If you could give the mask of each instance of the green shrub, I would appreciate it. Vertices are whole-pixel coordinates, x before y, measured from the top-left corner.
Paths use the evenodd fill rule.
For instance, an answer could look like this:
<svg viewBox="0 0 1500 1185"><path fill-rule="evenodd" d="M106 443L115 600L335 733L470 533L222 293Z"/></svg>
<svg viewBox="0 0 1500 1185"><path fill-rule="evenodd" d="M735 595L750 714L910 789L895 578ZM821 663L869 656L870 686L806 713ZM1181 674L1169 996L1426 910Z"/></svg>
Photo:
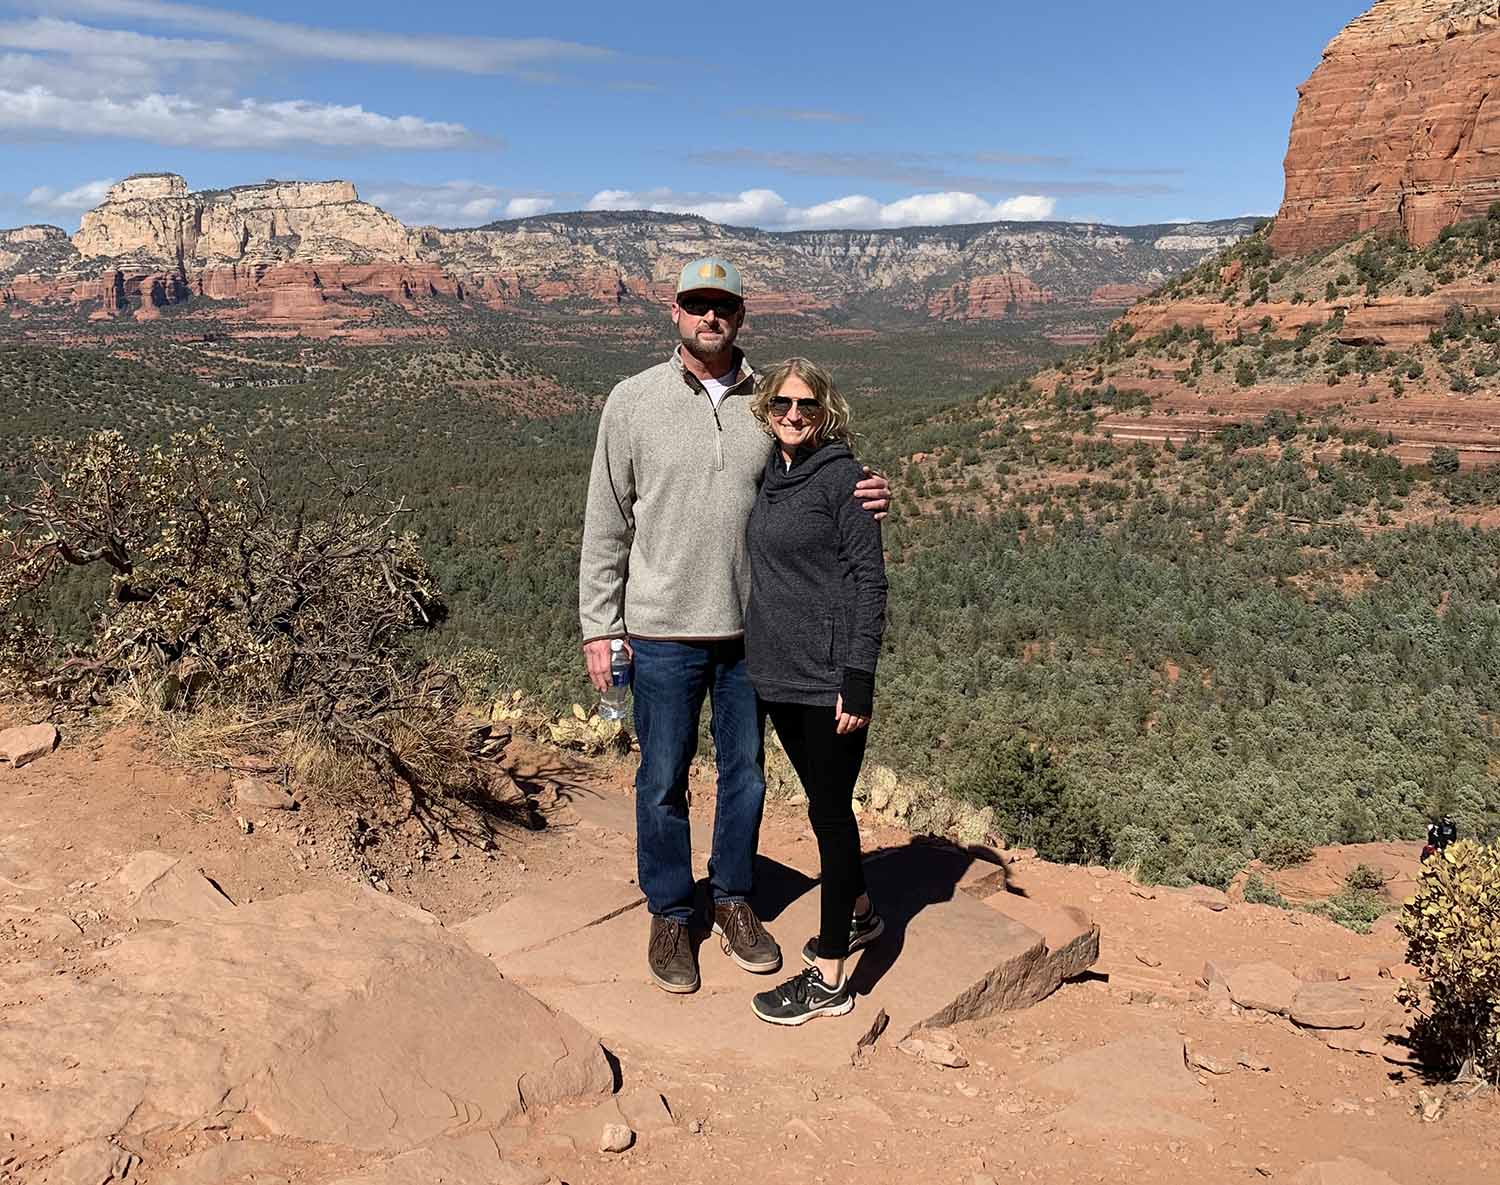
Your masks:
<svg viewBox="0 0 1500 1185"><path fill-rule="evenodd" d="M1363 863L1359 863L1350 872L1346 878L1346 889L1353 892L1378 892L1383 891L1385 880L1384 876L1378 869Z"/></svg>
<svg viewBox="0 0 1500 1185"><path fill-rule="evenodd" d="M1287 835L1281 835L1273 837L1258 856L1266 866L1275 869L1283 869L1307 862L1313 856L1313 846L1300 838Z"/></svg>
<svg viewBox="0 0 1500 1185"><path fill-rule="evenodd" d="M1271 905L1287 909L1288 903L1284 896L1273 885L1258 874L1252 872L1247 878L1243 892L1244 899L1247 903Z"/></svg>
<svg viewBox="0 0 1500 1185"><path fill-rule="evenodd" d="M1420 1015L1412 1028L1412 1043L1430 1068L1449 1077L1470 1072L1493 1084L1500 1084L1500 846L1462 839L1427 860L1415 894L1404 906L1400 927L1409 940L1407 958L1429 980L1425 994L1409 983L1402 988L1403 1001Z"/></svg>
<svg viewBox="0 0 1500 1185"><path fill-rule="evenodd" d="M1068 862L1091 863L1108 861L1111 846L1101 803L1075 785L1055 762L1050 749L1013 734L988 738L972 748L966 769L952 788L964 798L995 809L996 824L1012 846L1034 847L1044 859Z"/></svg>
<svg viewBox="0 0 1500 1185"><path fill-rule="evenodd" d="M1334 896L1321 901L1308 904L1305 909L1309 912L1325 917L1346 928L1359 933L1368 933L1375 922L1390 910L1391 906L1380 891L1354 888L1346 882L1346 888Z"/></svg>
<svg viewBox="0 0 1500 1185"><path fill-rule="evenodd" d="M1457 450L1440 446L1433 449L1428 465L1433 473L1439 475L1446 475L1457 473L1460 467L1460 459Z"/></svg>

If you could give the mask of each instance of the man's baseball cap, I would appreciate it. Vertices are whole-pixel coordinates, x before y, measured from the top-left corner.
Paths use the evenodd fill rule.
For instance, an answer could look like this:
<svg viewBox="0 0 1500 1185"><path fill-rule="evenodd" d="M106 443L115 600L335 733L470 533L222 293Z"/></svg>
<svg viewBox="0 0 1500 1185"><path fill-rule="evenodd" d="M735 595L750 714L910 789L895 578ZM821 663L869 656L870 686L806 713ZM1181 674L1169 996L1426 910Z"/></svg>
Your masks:
<svg viewBox="0 0 1500 1185"><path fill-rule="evenodd" d="M705 257L690 262L681 271L676 289L677 294L701 290L715 290L743 298L742 278L737 268L726 260L714 257Z"/></svg>

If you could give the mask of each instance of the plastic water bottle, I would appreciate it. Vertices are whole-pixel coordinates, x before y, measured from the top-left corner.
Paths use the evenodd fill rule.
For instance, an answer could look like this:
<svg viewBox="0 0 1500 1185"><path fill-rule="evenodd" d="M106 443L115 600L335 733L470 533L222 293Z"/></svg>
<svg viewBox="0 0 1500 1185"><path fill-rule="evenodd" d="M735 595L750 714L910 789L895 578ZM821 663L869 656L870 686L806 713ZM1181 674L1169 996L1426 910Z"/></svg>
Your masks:
<svg viewBox="0 0 1500 1185"><path fill-rule="evenodd" d="M600 719L619 720L626 716L627 700L632 673L632 660L621 639L613 639L610 644L611 652L610 671L612 684L601 696L597 712Z"/></svg>

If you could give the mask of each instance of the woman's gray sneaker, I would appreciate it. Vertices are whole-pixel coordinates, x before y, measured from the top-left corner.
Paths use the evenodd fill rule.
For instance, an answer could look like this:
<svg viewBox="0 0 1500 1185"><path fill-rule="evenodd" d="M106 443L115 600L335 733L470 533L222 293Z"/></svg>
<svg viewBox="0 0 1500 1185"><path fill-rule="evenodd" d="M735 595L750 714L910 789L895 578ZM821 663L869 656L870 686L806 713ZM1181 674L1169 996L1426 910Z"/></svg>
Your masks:
<svg viewBox="0 0 1500 1185"><path fill-rule="evenodd" d="M834 988L826 984L815 966L810 966L775 988L758 994L753 998L752 1007L757 1016L770 1023L788 1026L799 1025L818 1016L833 1016L845 1014L853 1008L854 999L846 981Z"/></svg>
<svg viewBox="0 0 1500 1185"><path fill-rule="evenodd" d="M659 987L669 992L682 994L696 991L701 983L688 925L683 922L653 915L648 948L648 960L652 978Z"/></svg>
<svg viewBox="0 0 1500 1185"><path fill-rule="evenodd" d="M779 947L748 904L741 901L731 902L719 902L714 905L713 933L720 937L723 950L742 968L755 974L769 974L779 970L782 964L782 955Z"/></svg>
<svg viewBox="0 0 1500 1185"><path fill-rule="evenodd" d="M855 915L851 921L848 953L851 955L876 941L883 934L884 924L879 914L872 909L866 916ZM805 965L812 966L817 957L818 937L814 936L808 940L802 951L802 959Z"/></svg>

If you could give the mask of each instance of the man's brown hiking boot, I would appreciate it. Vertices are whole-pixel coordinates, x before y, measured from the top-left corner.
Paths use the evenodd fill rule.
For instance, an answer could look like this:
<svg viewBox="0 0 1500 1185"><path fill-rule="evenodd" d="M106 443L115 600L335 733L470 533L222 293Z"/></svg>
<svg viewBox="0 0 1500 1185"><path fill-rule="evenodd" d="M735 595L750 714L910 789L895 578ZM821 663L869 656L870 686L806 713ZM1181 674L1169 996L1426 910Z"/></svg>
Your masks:
<svg viewBox="0 0 1500 1185"><path fill-rule="evenodd" d="M652 980L665 991L682 994L696 991L700 984L700 977L687 923L664 917L653 916L648 947L648 959Z"/></svg>
<svg viewBox="0 0 1500 1185"><path fill-rule="evenodd" d="M742 968L753 973L768 974L779 970L782 964L781 949L746 902L717 902L714 907L713 933L720 936L723 950Z"/></svg>

